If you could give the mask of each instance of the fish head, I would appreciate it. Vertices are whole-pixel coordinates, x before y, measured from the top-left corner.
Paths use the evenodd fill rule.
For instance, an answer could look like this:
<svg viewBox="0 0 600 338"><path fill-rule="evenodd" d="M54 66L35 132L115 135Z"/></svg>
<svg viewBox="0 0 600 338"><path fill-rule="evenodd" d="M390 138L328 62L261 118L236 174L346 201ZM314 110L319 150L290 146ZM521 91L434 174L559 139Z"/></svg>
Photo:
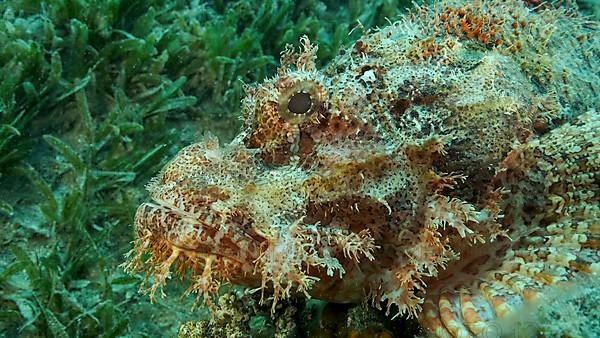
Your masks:
<svg viewBox="0 0 600 338"><path fill-rule="evenodd" d="M385 202L374 193L365 192L365 180L383 173L392 160L392 151L366 124L338 107L333 115L330 108L339 106L331 101L330 80L313 64L316 48L304 39L304 52L284 54L282 67L277 76L247 89L247 96L243 101L244 125L239 135L228 144L221 145L216 137L207 134L203 140L182 149L148 185L151 201L139 206L135 219L138 240L137 251L129 265L132 270L141 269L154 276L154 284L149 290L153 294L157 287L161 286L174 269L183 275L190 269L192 284L190 291L206 295L218 289L217 284L229 282L272 291L274 300L290 297L292 290L330 300L345 302L359 300L362 295L360 291L368 272L358 268L360 261L373 261L376 248L373 226L382 226L388 214ZM142 263L142 252L150 252L150 258ZM326 291L334 285L339 289L335 294ZM339 288L343 276L347 289Z"/></svg>

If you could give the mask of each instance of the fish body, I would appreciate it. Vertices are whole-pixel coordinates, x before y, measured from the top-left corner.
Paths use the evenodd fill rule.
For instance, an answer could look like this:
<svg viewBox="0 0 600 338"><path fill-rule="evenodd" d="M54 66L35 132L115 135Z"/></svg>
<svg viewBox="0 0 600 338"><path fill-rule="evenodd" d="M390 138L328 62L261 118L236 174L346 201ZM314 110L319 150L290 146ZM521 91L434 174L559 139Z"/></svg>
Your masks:
<svg viewBox="0 0 600 338"><path fill-rule="evenodd" d="M249 88L242 104L244 125L236 139L223 146L212 135L180 151L148 186L152 201L140 205L134 221L138 238L126 268L145 272L155 280L148 289L152 297L172 273L191 279L188 291L209 304L223 281L255 288L273 305L298 293L341 304L368 300L395 315L406 314L418 317L424 327L439 336L484 335L490 323L542 298L549 288L599 273L600 200L600 118L597 111L600 101L600 41L597 24L574 16L564 9L527 7L520 1L465 1L453 0L420 7L397 22L365 35L323 69L316 69L316 46L302 37L300 50L285 49L277 75Z"/></svg>

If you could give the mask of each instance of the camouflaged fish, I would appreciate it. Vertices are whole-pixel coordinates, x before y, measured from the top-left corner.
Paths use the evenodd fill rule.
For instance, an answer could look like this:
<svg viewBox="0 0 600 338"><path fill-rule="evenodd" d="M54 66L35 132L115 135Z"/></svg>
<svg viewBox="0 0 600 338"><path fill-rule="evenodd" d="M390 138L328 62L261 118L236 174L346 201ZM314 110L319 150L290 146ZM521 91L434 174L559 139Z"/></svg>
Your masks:
<svg viewBox="0 0 600 338"><path fill-rule="evenodd" d="M302 37L300 52L288 47L282 54L281 67L276 76L249 88L242 103L244 127L232 142L222 147L213 136L183 149L148 186L152 201L139 206L134 223L138 237L127 266L130 271L144 271L154 282L147 290L152 296L173 273L191 282L188 291L209 304L223 281L260 290L264 301L273 304L298 294L338 303L369 301L395 315L406 314L418 317L422 326L438 336L467 336L484 334L491 323L543 298L550 288L576 281L581 276L593 276L600 271L600 114L600 41L597 24L566 10L546 7L531 8L519 1L452 1L419 7L399 21L365 35L321 70L314 65L317 47Z"/></svg>

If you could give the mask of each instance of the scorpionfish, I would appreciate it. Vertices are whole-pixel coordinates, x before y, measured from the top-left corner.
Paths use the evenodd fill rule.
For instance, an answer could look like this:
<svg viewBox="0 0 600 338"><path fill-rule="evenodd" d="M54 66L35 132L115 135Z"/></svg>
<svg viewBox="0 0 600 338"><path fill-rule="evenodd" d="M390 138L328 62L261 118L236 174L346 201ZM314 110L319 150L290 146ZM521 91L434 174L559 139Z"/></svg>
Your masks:
<svg viewBox="0 0 600 338"><path fill-rule="evenodd" d="M297 294L340 303L368 301L392 314L417 317L423 328L440 337L485 335L491 324L543 299L552 289L579 282L600 272L600 62L599 25L567 9L548 6L533 7L517 0L470 1L446 0L417 7L398 21L364 34L321 70L315 65L317 46L302 36L298 50L289 46L281 53L281 65L276 75L259 84L247 86L242 104L243 126L237 137L224 146L212 135L181 150L148 185L151 201L140 205L135 217L136 241L126 266L128 270L145 272L152 285L144 288L152 298L172 274L190 282L188 292L209 305L223 282L250 287L261 292L261 301L274 305Z"/></svg>

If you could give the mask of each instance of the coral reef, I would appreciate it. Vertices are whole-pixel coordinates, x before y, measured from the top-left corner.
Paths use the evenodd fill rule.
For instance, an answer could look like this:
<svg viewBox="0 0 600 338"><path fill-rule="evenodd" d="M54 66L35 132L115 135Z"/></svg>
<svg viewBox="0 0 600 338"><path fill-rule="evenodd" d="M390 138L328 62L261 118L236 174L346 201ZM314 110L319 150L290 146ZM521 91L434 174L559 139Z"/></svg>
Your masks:
<svg viewBox="0 0 600 338"><path fill-rule="evenodd" d="M404 18L359 39L321 71L315 63L317 48L305 37L301 39L301 51L285 48L277 75L249 88L243 102L244 128L232 142L222 146L210 134L202 141L184 148L148 186L152 201L140 205L134 222L138 238L127 263L128 271L144 271L153 282L141 288L153 297L173 274L189 281L188 293L197 293L197 300L212 307L212 297L224 282L248 286L261 292L261 303L271 304L274 312L279 302L298 294L338 303L359 302L367 299L390 314L417 316L424 327L439 337L482 335L494 330L499 318L507 318L525 305L542 300L550 287L576 281L580 275L598 275L600 260L598 247L600 140L600 40L597 23L576 16L571 10L552 6L531 7L520 1L469 1L449 0L419 7Z"/></svg>
<svg viewBox="0 0 600 338"><path fill-rule="evenodd" d="M179 329L179 338L210 337L308 337L323 338L344 337L365 338L370 337L389 338L399 336L393 332L403 332L404 336L413 336L420 332L418 324L399 321L393 322L382 313L365 303L357 305L328 303L316 300L306 300L299 298L279 302L273 314L268 304L260 305L260 295L236 288L221 294L209 319L186 322Z"/></svg>
<svg viewBox="0 0 600 338"><path fill-rule="evenodd" d="M209 320L194 322L188 322L181 326L179 333L179 338L208 337L222 338L233 337L273 337L282 338L298 336L298 325L302 322L299 318L298 304L288 303L278 307L270 319L268 308L259 305L258 299L247 292L239 290L225 293L219 297L218 303Z"/></svg>

